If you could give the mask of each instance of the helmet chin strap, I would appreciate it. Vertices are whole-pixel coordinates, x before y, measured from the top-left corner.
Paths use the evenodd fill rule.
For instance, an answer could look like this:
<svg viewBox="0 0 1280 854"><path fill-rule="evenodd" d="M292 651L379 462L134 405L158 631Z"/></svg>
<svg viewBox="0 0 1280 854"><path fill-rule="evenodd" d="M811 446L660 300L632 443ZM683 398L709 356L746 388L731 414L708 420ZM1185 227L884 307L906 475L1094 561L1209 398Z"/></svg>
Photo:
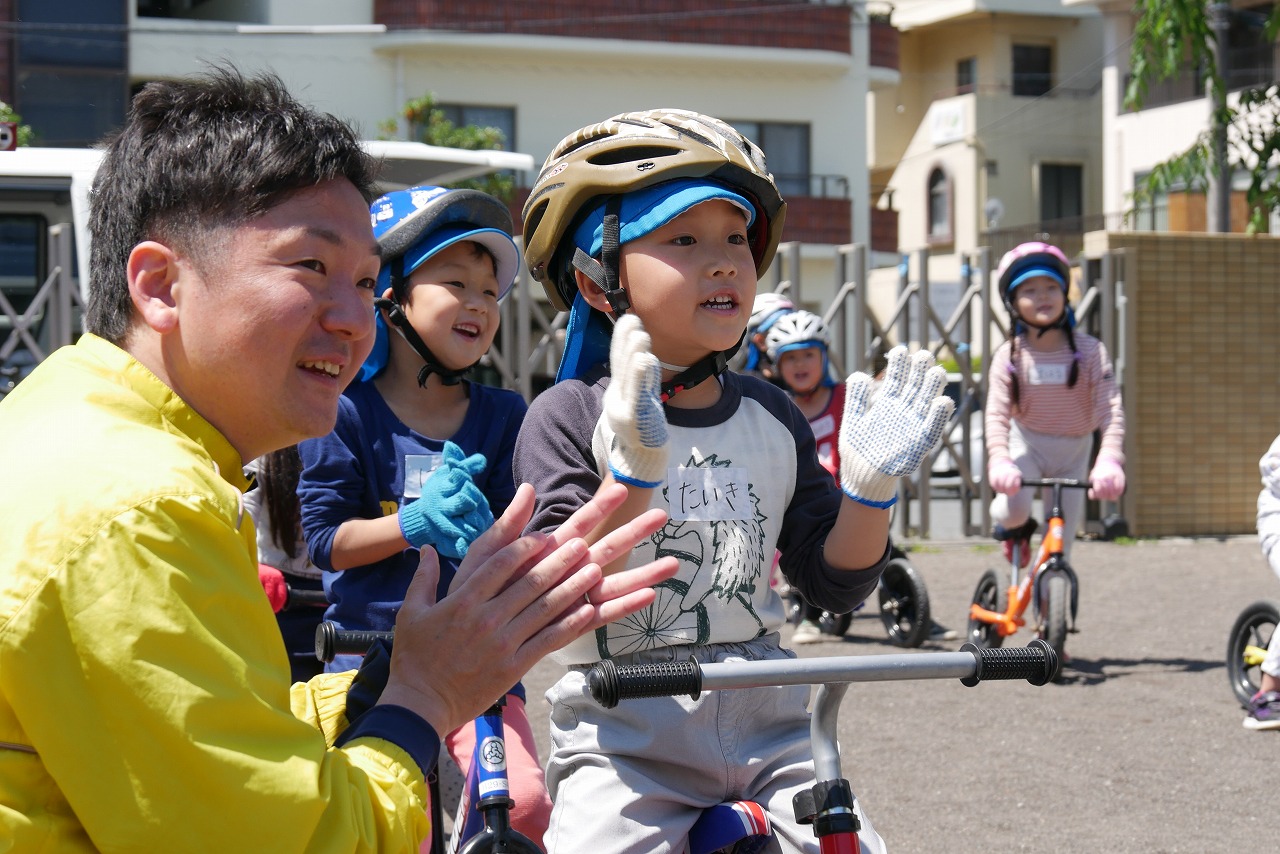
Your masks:
<svg viewBox="0 0 1280 854"><path fill-rule="evenodd" d="M603 292L610 305L614 321L631 308L630 298L619 282L620 234L619 212L622 204L617 195L607 199L602 226L601 260L597 261L581 249L575 249L572 265L593 281ZM681 391L697 386L707 379L718 376L727 370L729 362L741 347L745 336L745 328L743 334L731 349L710 354L687 368L677 368L679 373L661 386L660 399L664 404Z"/></svg>
<svg viewBox="0 0 1280 854"><path fill-rule="evenodd" d="M424 363L417 376L418 385L424 389L430 375L435 374L439 376L443 385L448 386L458 385L474 365L470 365L460 370L456 370L445 367L429 348L414 328L398 302L381 297L374 299L375 308L383 311L390 325L412 349L423 359ZM396 258L392 265L391 276L392 292L399 298L403 291L403 258Z"/></svg>

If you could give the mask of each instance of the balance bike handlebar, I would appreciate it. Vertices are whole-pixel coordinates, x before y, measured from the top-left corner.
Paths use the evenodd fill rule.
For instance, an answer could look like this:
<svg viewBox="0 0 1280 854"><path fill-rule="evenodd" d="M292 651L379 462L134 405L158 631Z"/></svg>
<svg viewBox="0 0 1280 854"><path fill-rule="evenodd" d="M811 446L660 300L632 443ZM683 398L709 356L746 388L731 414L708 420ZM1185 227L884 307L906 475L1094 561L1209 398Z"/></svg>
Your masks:
<svg viewBox="0 0 1280 854"><path fill-rule="evenodd" d="M703 690L788 685L911 680L957 677L965 686L974 686L980 681L1025 679L1033 685L1044 685L1056 675L1059 665L1057 654L1047 642L1037 638L1025 647L981 648L966 642L958 652L915 653L714 663L701 664L692 658L688 661L619 666L608 660L599 661L588 673L587 682L593 698L606 708L614 708L621 699L683 695L696 699Z"/></svg>
<svg viewBox="0 0 1280 854"><path fill-rule="evenodd" d="M315 638L315 653L318 660L329 663L339 654L365 654L373 644L380 640L393 641L395 631L369 631L341 629L332 621L322 621L317 627Z"/></svg>
<svg viewBox="0 0 1280 854"><path fill-rule="evenodd" d="M1093 485L1089 480L1079 480L1071 478L1042 478L1040 479L1023 479L1021 482L1022 487L1048 487L1059 486L1065 488L1091 489Z"/></svg>

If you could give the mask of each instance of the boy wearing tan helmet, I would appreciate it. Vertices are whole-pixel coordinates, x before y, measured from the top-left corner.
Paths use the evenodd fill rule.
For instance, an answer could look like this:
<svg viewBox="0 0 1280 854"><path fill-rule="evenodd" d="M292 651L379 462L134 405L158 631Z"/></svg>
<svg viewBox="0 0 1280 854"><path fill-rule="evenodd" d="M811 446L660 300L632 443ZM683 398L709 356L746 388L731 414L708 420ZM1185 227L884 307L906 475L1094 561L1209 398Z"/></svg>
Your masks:
<svg viewBox="0 0 1280 854"><path fill-rule="evenodd" d="M551 531L604 484L627 484L629 499L592 533L598 537L650 507L667 507L671 520L646 543L604 569L608 574L655 554L677 556L683 568L661 586L654 605L631 621L610 624L568 648L558 658L570 668L550 692L553 749L547 775L554 806L546 847L557 852L682 851L689 828L703 810L728 798L754 799L767 810L783 851L818 851L811 832L794 821L791 798L813 782L805 687L717 692L698 698L654 698L604 711L588 697L584 669L604 657L625 664L675 660L772 659L791 656L778 642L784 607L768 581L775 548L781 552L781 569L807 599L832 610L848 611L873 590L888 554L888 519L900 476L911 473L938 440L949 413L949 400L937 398L945 376L924 356L892 355L887 389L873 409L866 406L869 377L854 374L841 442L841 489L819 463L808 422L779 388L725 370L743 339L759 276L768 266L779 242L786 207L757 147L723 121L683 110L655 110L618 116L569 135L549 155L523 212L526 261L556 307L572 312L557 384L534 400L517 442L514 469L517 479L534 483L539 498L530 529ZM882 843L864 817L861 834L865 852L883 851Z"/></svg>

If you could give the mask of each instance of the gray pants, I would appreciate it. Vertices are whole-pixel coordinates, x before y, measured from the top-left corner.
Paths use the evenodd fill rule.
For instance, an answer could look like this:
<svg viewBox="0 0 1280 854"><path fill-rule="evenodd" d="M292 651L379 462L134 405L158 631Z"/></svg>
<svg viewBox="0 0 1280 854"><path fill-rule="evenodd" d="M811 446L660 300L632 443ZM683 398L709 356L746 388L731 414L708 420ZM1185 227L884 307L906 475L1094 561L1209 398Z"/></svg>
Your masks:
<svg viewBox="0 0 1280 854"><path fill-rule="evenodd" d="M1016 421L1010 424L1008 449L1011 458L1021 471L1023 479L1062 478L1083 479L1087 477L1090 453L1092 449L1092 435L1066 437L1036 433L1020 427ZM1024 488L1012 496L997 494L991 505L992 522L1007 528L1014 528L1024 523L1031 516L1034 493L1041 490ZM1064 523L1064 554L1069 559L1072 545L1081 524L1086 490L1064 489L1060 492ZM1051 492L1045 488L1042 501L1051 501ZM1043 513L1047 516L1051 508L1044 506Z"/></svg>
<svg viewBox="0 0 1280 854"><path fill-rule="evenodd" d="M704 809L727 800L754 799L768 812L776 835L766 850L772 852L819 852L811 828L795 823L792 795L814 784L814 769L809 737L808 686L796 686L703 692L699 698L681 697L623 700L615 709L604 709L592 700L585 684L585 668L573 668L545 694L551 707L552 750L546 777L553 804L551 823L545 841L548 854L683 853L689 828ZM617 658L618 665L689 659L692 654L701 662L794 658L794 653L780 648L777 633L747 643L670 647ZM883 854L885 847L858 805L862 828L859 837L865 854Z"/></svg>

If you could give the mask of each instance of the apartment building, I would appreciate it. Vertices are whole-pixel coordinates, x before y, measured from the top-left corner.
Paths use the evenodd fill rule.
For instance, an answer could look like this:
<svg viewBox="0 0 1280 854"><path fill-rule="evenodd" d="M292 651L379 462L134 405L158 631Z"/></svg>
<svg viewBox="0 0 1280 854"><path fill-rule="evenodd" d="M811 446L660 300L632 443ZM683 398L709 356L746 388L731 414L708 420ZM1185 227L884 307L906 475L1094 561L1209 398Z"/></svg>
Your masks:
<svg viewBox="0 0 1280 854"><path fill-rule="evenodd" d="M869 102L871 183L880 193L880 203L899 209L899 244L905 249L925 248L939 256L968 252L988 244L998 253L1024 233L1079 234L1086 219L1105 210L1102 194L1101 134L1102 20L1097 9L1049 0L900 0L894 4L893 22L900 34L900 83L871 92Z"/></svg>

